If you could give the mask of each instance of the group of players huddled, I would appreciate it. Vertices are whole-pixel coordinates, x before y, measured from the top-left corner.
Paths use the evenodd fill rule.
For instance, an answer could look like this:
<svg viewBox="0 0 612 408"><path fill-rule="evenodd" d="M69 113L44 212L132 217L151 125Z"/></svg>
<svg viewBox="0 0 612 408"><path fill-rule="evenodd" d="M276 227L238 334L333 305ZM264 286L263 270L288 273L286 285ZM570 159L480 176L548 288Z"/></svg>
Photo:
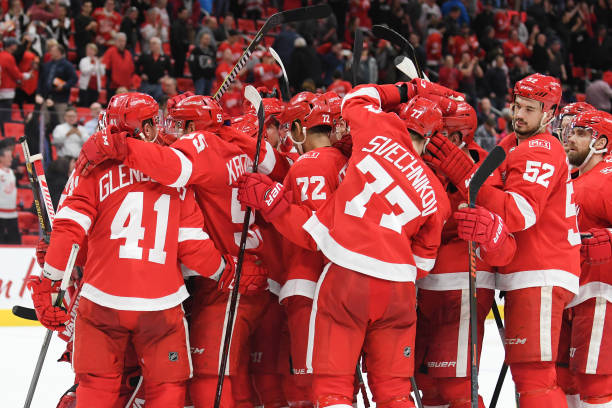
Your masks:
<svg viewBox="0 0 612 408"><path fill-rule="evenodd" d="M40 242L37 252L44 276L30 278L29 285L39 321L69 342L65 359L71 359L78 386L63 396L58 407L213 407L246 206L256 210L249 226L221 407L352 407L357 399L359 362L378 408L413 407L411 376L417 381L425 407L470 407L470 312L468 240L477 243L478 348L480 352L485 320L493 304L495 290L500 290L505 302L505 354L522 408L612 407L612 157L608 156L612 127L612 116L581 102L560 108L561 86L557 79L536 73L516 82L512 108L514 132L499 142L508 156L480 189L474 209L466 205L469 181L487 153L472 140L477 123L475 110L455 91L420 79L389 85L360 85L341 98L333 93L298 93L286 104L262 90L266 130L257 174L250 171L257 149L258 123L254 108L241 117L228 117L212 97L184 94L171 99L161 120L156 102L146 94L130 93L113 96L99 123L99 130L86 142L57 212L49 245ZM71 291L65 309L52 305L73 243L81 245Z"/></svg>

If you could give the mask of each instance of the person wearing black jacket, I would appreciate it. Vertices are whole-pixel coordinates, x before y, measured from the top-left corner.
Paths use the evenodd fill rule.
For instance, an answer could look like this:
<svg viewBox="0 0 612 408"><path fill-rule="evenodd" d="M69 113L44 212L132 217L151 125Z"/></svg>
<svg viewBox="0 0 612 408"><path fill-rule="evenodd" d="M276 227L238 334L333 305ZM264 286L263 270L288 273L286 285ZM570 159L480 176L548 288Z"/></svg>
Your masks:
<svg viewBox="0 0 612 408"><path fill-rule="evenodd" d="M86 54L85 48L87 44L93 42L97 28L97 23L91 16L93 6L91 1L85 1L81 7L81 12L74 20L74 25L75 33L74 37L77 54L77 61L80 61Z"/></svg>
<svg viewBox="0 0 612 408"><path fill-rule="evenodd" d="M138 22L138 9L135 7L130 7L127 12L120 26L120 32L124 32L127 38L127 43L126 48L134 54L135 52L135 46L140 40L140 32Z"/></svg>
<svg viewBox="0 0 612 408"><path fill-rule="evenodd" d="M215 75L216 65L216 49L211 45L212 39L210 33L204 33L200 38L200 42L198 46L192 50L188 60L190 70L194 83L196 94L201 95L210 95L212 83Z"/></svg>
<svg viewBox="0 0 612 408"><path fill-rule="evenodd" d="M138 60L136 67L137 72L142 77L141 91L150 95L157 100L161 99L163 95L161 87L161 79L165 76L171 75L172 69L170 57L164 54L162 49L161 40L157 37L152 37L149 43L151 52L142 54Z"/></svg>
<svg viewBox="0 0 612 408"><path fill-rule="evenodd" d="M171 34L170 43L172 56L174 60L174 77L184 77L184 67L190 43L189 38L189 21L188 23L189 14L188 10L183 6L178 9L177 18L171 26Z"/></svg>
<svg viewBox="0 0 612 408"><path fill-rule="evenodd" d="M60 45L54 45L49 48L51 60L43 65L40 72L37 90L37 99L44 99L52 101L52 103L47 102L47 106L52 105L55 107L55 112L60 123L64 123L64 114L67 108L70 96L70 89L76 85L78 78L74 66L65 57L65 49Z"/></svg>

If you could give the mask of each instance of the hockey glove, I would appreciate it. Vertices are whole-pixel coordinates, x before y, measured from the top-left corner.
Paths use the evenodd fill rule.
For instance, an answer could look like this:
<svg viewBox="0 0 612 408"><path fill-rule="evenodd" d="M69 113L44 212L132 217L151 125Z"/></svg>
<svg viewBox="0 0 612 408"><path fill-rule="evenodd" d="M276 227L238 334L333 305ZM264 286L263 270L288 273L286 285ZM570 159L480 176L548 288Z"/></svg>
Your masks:
<svg viewBox="0 0 612 408"><path fill-rule="evenodd" d="M480 245L485 251L490 252L495 251L501 247L507 239L509 232L501 217L480 206L473 208L468 207L461 208L453 214L458 223L457 230L459 238L468 241L474 241Z"/></svg>
<svg viewBox="0 0 612 408"><path fill-rule="evenodd" d="M261 265L261 261L255 256L250 254L245 253L242 266L240 282L238 292L243 295L251 295L260 293L266 290L268 286L267 277L267 270ZM218 288L223 291L228 291L234 289L234 284L237 261L237 257L233 257L228 255L224 255L225 267L218 282Z"/></svg>
<svg viewBox="0 0 612 408"><path fill-rule="evenodd" d="M76 173L85 176L94 168L101 163L109 159L123 161L127 154L127 137L130 135L126 132L119 132L113 125L103 130L94 133L83 145L76 163Z"/></svg>
<svg viewBox="0 0 612 408"><path fill-rule="evenodd" d="M42 268L44 267L45 258L49 245L44 239L40 239L37 245L36 250L36 256L38 265Z"/></svg>
<svg viewBox="0 0 612 408"><path fill-rule="evenodd" d="M48 329L56 331L62 330L67 322L71 318L66 309L59 307L53 306L53 295L58 294L61 281L51 281L50 279L38 276L30 276L27 281L27 286L32 292L32 298L37 317L40 323Z"/></svg>
<svg viewBox="0 0 612 408"><path fill-rule="evenodd" d="M345 157L350 158L352 154L353 141L351 136L350 133L346 133L341 139L332 144L332 146L340 151Z"/></svg>
<svg viewBox="0 0 612 408"><path fill-rule="evenodd" d="M196 95L193 92L189 91L186 92L181 94L178 94L168 100L166 104L167 109L169 110L175 107L179 102L188 97Z"/></svg>
<svg viewBox="0 0 612 408"><path fill-rule="evenodd" d="M285 196L285 188L281 183L275 182L267 176L260 173L245 173L237 179L238 195L238 200L243 204L259 211L266 221L270 222L288 209L290 203Z"/></svg>
<svg viewBox="0 0 612 408"><path fill-rule="evenodd" d="M431 137L422 158L426 162L435 170L442 171L466 198L470 179L477 167L469 156L451 142L448 138L441 134L437 133Z"/></svg>
<svg viewBox="0 0 612 408"><path fill-rule="evenodd" d="M588 264L594 264L594 265L606 263L612 258L612 232L605 228L594 228L587 231L590 236L582 238L581 255Z"/></svg>
<svg viewBox="0 0 612 408"><path fill-rule="evenodd" d="M464 95L451 89L435 83L419 78L415 78L407 83L407 99L409 100L418 95L426 97L434 95L448 98L451 97L463 100Z"/></svg>

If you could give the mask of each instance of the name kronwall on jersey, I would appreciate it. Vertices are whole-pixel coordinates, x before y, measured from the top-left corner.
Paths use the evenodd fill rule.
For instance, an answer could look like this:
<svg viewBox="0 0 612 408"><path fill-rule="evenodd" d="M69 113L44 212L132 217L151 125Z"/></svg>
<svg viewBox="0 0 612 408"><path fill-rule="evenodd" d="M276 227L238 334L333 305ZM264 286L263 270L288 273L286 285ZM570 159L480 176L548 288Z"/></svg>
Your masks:
<svg viewBox="0 0 612 408"><path fill-rule="evenodd" d="M369 147L362 148L362 151L372 153L385 159L399 169L402 173L406 173L406 178L412 181L412 187L421 196L423 210L421 214L423 216L431 214L437 211L437 202L434 191L424 170L412 153L408 151L405 147L389 138L382 136L376 136L368 142Z"/></svg>

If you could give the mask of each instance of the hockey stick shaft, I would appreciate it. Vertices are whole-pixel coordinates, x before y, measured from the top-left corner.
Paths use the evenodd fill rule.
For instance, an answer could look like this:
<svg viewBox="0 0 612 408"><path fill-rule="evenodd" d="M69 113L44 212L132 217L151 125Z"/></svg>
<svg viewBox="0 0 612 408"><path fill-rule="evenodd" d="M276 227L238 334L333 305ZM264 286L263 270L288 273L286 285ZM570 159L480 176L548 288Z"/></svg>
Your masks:
<svg viewBox="0 0 612 408"><path fill-rule="evenodd" d="M416 380L414 376L413 375L410 379L411 384L413 392L415 396L417 408L423 408L423 404L421 398L420 392L416 382Z"/></svg>
<svg viewBox="0 0 612 408"><path fill-rule="evenodd" d="M358 80L359 64L361 59L361 55L363 50L363 31L358 27L355 31L354 40L353 53L351 70L352 76L352 86L354 87L358 85Z"/></svg>
<svg viewBox="0 0 612 408"><path fill-rule="evenodd" d="M366 389L364 380L361 369L361 365L359 361L357 362L356 371L356 377L359 385L359 389L362 395L363 400L365 408L369 408L370 406L369 398L367 394L367 390Z"/></svg>
<svg viewBox="0 0 612 408"><path fill-rule="evenodd" d="M470 240L469 245L469 279L470 319L469 323L471 360L470 363L470 374L471 404L472 408L478 408L478 348L477 311L477 302L476 277L477 273L476 262L476 243ZM474 209L478 192L489 176L502 163L505 158L505 152L502 147L496 146L489 154L481 164L474 174L470 182L468 192L469 201L468 206Z"/></svg>
<svg viewBox="0 0 612 408"><path fill-rule="evenodd" d="M49 243L49 238L51 230L51 226L47 221L43 213L41 203L42 201L40 195L38 186L39 186L35 171L30 161L29 150L25 136L19 139L22 146L26 160L26 169L33 194L35 207L39 222L45 241Z"/></svg>
<svg viewBox="0 0 612 408"><path fill-rule="evenodd" d="M38 358L28 391L25 403L23 408L29 408L31 404L47 352L50 343L51 337L54 331L48 328ZM61 306L65 292L69 282L79 249L79 245L75 243L72 247L61 283L59 293L53 305L57 307Z"/></svg>
<svg viewBox="0 0 612 408"><path fill-rule="evenodd" d="M275 14L269 17L257 33L251 42L247 47L230 72L225 78L213 96L213 98L218 102L228 89L239 73L244 67L257 46L262 40L265 34L275 27L285 23L314 19L324 18L330 15L332 11L328 5L319 5L284 11Z"/></svg>
<svg viewBox="0 0 612 408"><path fill-rule="evenodd" d="M252 209L248 206L245 213L234 280L233 288L230 293L230 303L226 329L224 336L222 355L219 370L218 379L215 397L214 408L219 408L221 403L221 399L224 380L233 329L234 318L236 313L239 291L239 287L242 268L246 246ZM248 86L245 90L245 96L257 110L258 122L258 132L255 152L252 169L253 174L257 172L264 127L265 116L263 104L260 96L252 86Z"/></svg>
<svg viewBox="0 0 612 408"><path fill-rule="evenodd" d="M422 71L416 58L415 50L412 44L403 36L394 30L388 27L380 25L372 25L372 31L375 36L384 39L397 46L405 53L410 54L410 58L412 59L417 71L418 77L422 79L425 77Z"/></svg>
<svg viewBox="0 0 612 408"><path fill-rule="evenodd" d="M48 216L49 224L50 228L52 228L55 216L55 212L49 190L44 171L42 159L42 154L37 154L30 157L30 161L32 164L36 174L42 196L42 199Z"/></svg>
<svg viewBox="0 0 612 408"><path fill-rule="evenodd" d="M281 93L282 100L287 103L291 98L291 94L290 87L287 74L283 63L280 57L276 51L270 46L269 50L272 56L281 69L284 84L283 85L283 90Z"/></svg>

